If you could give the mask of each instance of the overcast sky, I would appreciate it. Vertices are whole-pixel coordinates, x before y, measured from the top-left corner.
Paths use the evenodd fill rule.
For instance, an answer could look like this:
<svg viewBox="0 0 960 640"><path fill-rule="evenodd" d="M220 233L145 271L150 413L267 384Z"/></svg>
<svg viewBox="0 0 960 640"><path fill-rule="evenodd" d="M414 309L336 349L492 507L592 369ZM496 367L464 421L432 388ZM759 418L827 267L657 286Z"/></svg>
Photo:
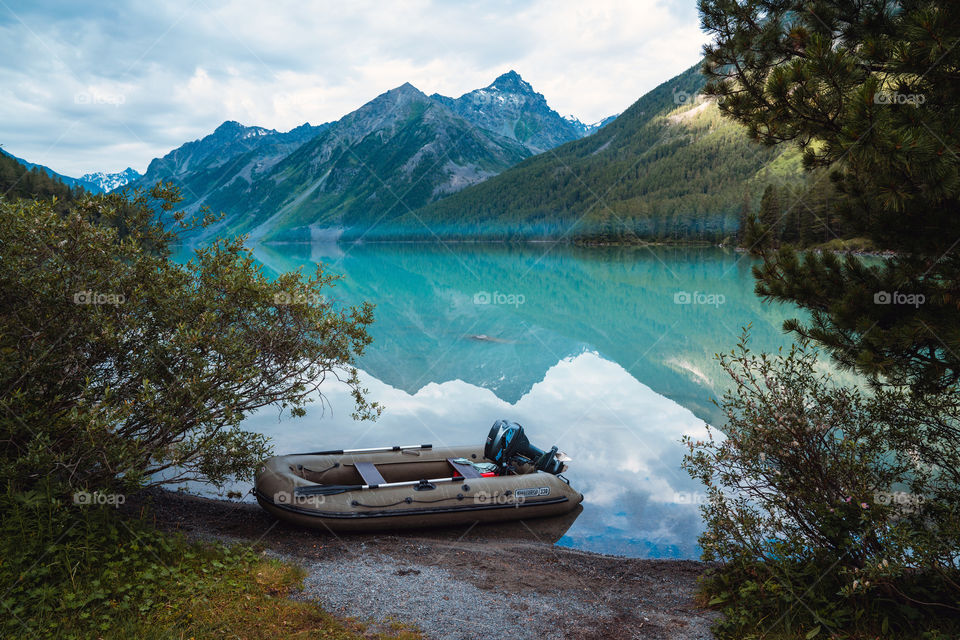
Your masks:
<svg viewBox="0 0 960 640"><path fill-rule="evenodd" d="M338 119L384 91L409 81L427 94L437 92L454 97L486 85L506 70L516 70L562 114L571 114L589 123L623 110L644 93L697 62L706 37L700 31L694 0L463 2L421 0L397 2L214 1L177 2L0 0L0 144L10 153L72 176L99 170L114 172L130 166L142 172L150 160L185 142L205 136L225 120L286 130L308 121L314 124Z"/></svg>

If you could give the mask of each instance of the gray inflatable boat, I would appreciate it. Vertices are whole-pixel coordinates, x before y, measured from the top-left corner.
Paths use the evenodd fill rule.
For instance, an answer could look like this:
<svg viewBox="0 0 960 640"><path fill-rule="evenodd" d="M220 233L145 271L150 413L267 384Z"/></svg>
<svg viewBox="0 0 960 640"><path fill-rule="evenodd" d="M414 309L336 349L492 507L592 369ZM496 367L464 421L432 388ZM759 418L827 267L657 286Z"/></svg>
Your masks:
<svg viewBox="0 0 960 640"><path fill-rule="evenodd" d="M303 526L340 531L358 531L445 526L555 516L575 510L583 498L563 475L569 459L555 447L543 452L530 444L520 425L502 419L494 424L483 446L435 447L428 444L367 449L321 451L273 457L261 463L255 483L255 496L263 508L280 519Z"/></svg>

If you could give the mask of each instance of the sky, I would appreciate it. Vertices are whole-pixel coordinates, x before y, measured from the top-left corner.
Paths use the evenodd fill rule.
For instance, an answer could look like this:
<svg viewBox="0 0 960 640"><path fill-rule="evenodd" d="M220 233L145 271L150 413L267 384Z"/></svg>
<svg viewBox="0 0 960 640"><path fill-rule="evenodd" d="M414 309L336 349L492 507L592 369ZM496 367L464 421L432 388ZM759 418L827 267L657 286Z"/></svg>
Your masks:
<svg viewBox="0 0 960 640"><path fill-rule="evenodd" d="M695 0L570 1L558 0L459 2L436 0L406 0L395 2L272 0L231 1L201 0L179 2L118 0L114 2L0 0L0 145L9 153L73 177L96 171L117 172L129 166L143 173L149 161L188 141L204 137L226 119L285 131L300 124L334 121L387 90L408 82L427 94L436 92L454 97L491 83L500 74L514 69L562 115L574 115L588 124L622 111L644 93L696 63L707 38L700 30Z"/></svg>

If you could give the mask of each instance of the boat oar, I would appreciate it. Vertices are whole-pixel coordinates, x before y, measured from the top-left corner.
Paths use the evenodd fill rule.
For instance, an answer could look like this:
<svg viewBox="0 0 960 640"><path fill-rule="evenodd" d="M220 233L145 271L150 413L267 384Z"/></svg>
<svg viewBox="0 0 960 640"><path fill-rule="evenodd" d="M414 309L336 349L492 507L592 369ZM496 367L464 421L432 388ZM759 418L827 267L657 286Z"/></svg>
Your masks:
<svg viewBox="0 0 960 640"><path fill-rule="evenodd" d="M467 480L462 477L446 477L435 479L408 481L378 484L368 485L323 485L301 486L295 488L295 494L303 496L328 495L333 495L351 491L375 489L380 488L393 488L407 486L416 486L448 482L463 482Z"/></svg>
<svg viewBox="0 0 960 640"><path fill-rule="evenodd" d="M419 445L412 445L392 446L372 448L350 449L333 450L291 454L292 455L343 455L402 451L409 450L428 450L432 449L432 444L423 444Z"/></svg>

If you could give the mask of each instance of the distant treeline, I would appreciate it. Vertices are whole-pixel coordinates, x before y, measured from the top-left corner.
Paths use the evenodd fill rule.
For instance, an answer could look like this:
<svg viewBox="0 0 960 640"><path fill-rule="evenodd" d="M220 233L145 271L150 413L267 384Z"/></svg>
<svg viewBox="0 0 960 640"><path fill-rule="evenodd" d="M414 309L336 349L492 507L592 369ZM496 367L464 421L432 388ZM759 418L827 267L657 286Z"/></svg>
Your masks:
<svg viewBox="0 0 960 640"><path fill-rule="evenodd" d="M843 221L837 207L839 196L826 170L817 170L791 179L761 184L754 181L738 185L737 189L743 194L739 212L735 213L728 209L715 213L702 213L699 206L683 211L663 211L663 202L656 203L658 212L642 217L615 214L612 210L601 212L592 219L579 221L572 235L577 240L601 243L628 243L632 241L677 242L708 242L739 246L754 251L789 245L798 248L824 247L878 249L864 239L857 239L855 230ZM726 188L727 203L733 188Z"/></svg>
<svg viewBox="0 0 960 640"><path fill-rule="evenodd" d="M21 198L40 199L49 199L56 197L58 201L57 210L65 209L68 203L78 198L86 193L80 186L72 188L36 167L29 169L7 154L0 154L0 196L9 199Z"/></svg>
<svg viewBox="0 0 960 640"><path fill-rule="evenodd" d="M820 169L807 174L803 182L798 184L767 184L758 205L754 205L749 199L745 199L739 215L737 240L738 245L753 251L789 245L799 248L828 245L841 248L856 235L855 230L843 222L837 207L839 196L826 170Z"/></svg>

